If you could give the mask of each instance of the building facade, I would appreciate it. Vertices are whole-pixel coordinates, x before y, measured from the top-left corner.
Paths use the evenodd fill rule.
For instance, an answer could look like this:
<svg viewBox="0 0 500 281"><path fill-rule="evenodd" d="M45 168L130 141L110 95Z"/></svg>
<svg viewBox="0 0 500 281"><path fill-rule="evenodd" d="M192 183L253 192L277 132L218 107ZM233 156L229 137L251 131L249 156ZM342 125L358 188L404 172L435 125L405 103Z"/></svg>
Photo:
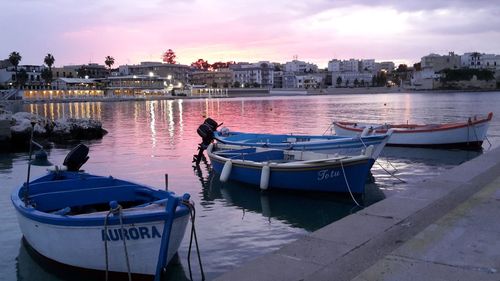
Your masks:
<svg viewBox="0 0 500 281"><path fill-rule="evenodd" d="M230 68L233 72L233 81L237 82L246 87L251 87L272 88L274 83L274 65L271 63L262 61L255 63L251 64L247 63L241 63L230 65Z"/></svg>
<svg viewBox="0 0 500 281"><path fill-rule="evenodd" d="M233 71L230 69L218 69L215 71L196 71L191 74L191 84L196 85L204 85L208 87L217 88L226 88L230 87L233 83Z"/></svg>
<svg viewBox="0 0 500 281"><path fill-rule="evenodd" d="M154 75L171 80L175 83L181 83L186 84L190 82L190 76L192 69L190 66L178 64L170 64L158 62L142 62L138 65L123 65L119 66L119 75L123 76L132 75Z"/></svg>

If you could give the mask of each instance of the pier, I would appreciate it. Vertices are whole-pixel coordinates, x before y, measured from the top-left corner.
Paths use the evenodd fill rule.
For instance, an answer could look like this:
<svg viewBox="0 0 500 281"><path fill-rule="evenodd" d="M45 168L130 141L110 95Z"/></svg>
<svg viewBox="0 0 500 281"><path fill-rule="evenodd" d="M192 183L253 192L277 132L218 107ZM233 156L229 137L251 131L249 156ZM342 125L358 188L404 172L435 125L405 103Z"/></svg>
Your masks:
<svg viewBox="0 0 500 281"><path fill-rule="evenodd" d="M420 183L418 188L407 190L383 200L305 236L271 253L264 255L220 276L215 280L354 280L358 281L373 280L500 280L500 274L500 225L498 221L500 214L500 147L483 154L432 179Z"/></svg>

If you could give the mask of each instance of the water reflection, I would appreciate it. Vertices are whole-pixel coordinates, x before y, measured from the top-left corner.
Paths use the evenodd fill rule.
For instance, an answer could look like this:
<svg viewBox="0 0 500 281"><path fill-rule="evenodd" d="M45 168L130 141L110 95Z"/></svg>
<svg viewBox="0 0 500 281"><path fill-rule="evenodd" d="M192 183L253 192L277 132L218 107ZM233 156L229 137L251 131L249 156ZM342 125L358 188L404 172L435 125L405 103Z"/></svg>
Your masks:
<svg viewBox="0 0 500 281"><path fill-rule="evenodd" d="M295 192L280 190L272 190L263 192L254 186L239 183L232 181L221 183L218 176L212 169L204 157L200 167L194 167L195 173L198 177L203 188L203 195L202 200L208 204L219 199L223 199L227 204L238 207L242 212L242 219L244 219L246 212L258 213L269 219L268 220L271 224L271 218L281 221L288 225L309 231L314 231L349 214L353 213L359 210L359 209L348 194L311 192ZM378 188L376 184L369 184L366 188L367 190L362 198L357 198L365 207L373 203L381 200L385 197L382 191Z"/></svg>
<svg viewBox="0 0 500 281"><path fill-rule="evenodd" d="M98 120L101 120L102 116L102 102L76 102L72 103L55 103L33 104L29 104L26 110L31 113L43 116L52 120L63 118L90 118Z"/></svg>
<svg viewBox="0 0 500 281"><path fill-rule="evenodd" d="M412 162L421 162L426 164L439 165L452 165L454 166L459 165L476 157L482 154L483 151L455 150L434 149L416 148L392 147L385 147L380 156L385 157L394 161L398 161L402 159L408 159Z"/></svg>

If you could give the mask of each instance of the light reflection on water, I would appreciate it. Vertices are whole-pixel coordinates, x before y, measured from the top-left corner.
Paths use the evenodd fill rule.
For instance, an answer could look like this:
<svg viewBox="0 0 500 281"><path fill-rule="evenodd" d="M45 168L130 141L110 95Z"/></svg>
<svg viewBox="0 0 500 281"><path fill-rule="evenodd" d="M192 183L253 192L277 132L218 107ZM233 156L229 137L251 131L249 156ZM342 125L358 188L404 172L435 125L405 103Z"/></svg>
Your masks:
<svg viewBox="0 0 500 281"><path fill-rule="evenodd" d="M262 132L323 134L334 120L354 120L362 122L405 122L430 123L464 120L471 115L493 111L495 115L489 134L493 146L498 146L500 137L499 113L500 95L496 93L450 94L403 94L347 95L319 97L279 97L263 99L258 98L150 101L104 103L100 102L55 104L26 104L24 110L33 112L52 118L71 117L100 119L108 133L102 140L86 142L90 147L90 159L84 167L88 172L127 179L161 188L165 187L164 174L169 174L169 188L179 194L189 191L197 206L197 228L205 269L210 279L251 259L277 249L281 246L357 210L349 198L329 195L274 192L263 194L254 188L233 183L222 184L211 174L210 166L202 164L200 171L192 170L191 161L199 140L196 130L206 117L211 117L233 130ZM379 163L372 168L377 183L368 185L364 200L365 204L370 204L400 191L418 187L421 180L438 174L478 155L474 152L395 148L386 148ZM12 188L24 181L26 170L26 153L0 154L0 217L6 230L0 233L0 244L5 245L4 254L0 259L0 279L16 279L16 259L19 254L21 236L9 198ZM51 162L61 163L71 146L56 146L49 151ZM189 237L187 234L179 252L182 264L176 271L187 270L186 258ZM384 170L398 170L396 175L407 182L401 182L387 174ZM33 175L44 174L43 168L34 168ZM48 274L47 280L58 280L54 275Z"/></svg>

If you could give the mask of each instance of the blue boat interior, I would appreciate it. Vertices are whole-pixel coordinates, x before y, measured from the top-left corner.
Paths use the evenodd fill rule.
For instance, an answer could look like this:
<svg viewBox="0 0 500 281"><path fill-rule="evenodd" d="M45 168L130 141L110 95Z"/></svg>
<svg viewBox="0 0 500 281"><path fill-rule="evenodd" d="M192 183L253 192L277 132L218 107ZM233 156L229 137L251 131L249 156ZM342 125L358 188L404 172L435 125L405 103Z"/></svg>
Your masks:
<svg viewBox="0 0 500 281"><path fill-rule="evenodd" d="M253 134L241 133L233 132L228 137L224 137L219 134L215 135L223 141L241 142L248 143L287 143L306 142L316 140L334 140L336 139L347 138L333 135L325 136L317 136L295 135L288 135L284 134L280 135L268 134Z"/></svg>
<svg viewBox="0 0 500 281"><path fill-rule="evenodd" d="M259 152L258 153L256 148L244 148L246 149L224 150L217 151L217 155L227 158L232 159L236 159L253 161L258 162L273 160L277 161L278 160L284 160L285 154L283 150L271 150Z"/></svg>
<svg viewBox="0 0 500 281"><path fill-rule="evenodd" d="M156 190L137 184L109 177L102 177L85 174L68 172L53 173L31 182L29 186L30 192L30 202L38 211L50 213L56 212L62 215L74 215L95 212L110 210L109 202L116 201L124 208L139 206L167 198L169 194L168 192ZM25 188L21 188L19 194L21 198Z"/></svg>

